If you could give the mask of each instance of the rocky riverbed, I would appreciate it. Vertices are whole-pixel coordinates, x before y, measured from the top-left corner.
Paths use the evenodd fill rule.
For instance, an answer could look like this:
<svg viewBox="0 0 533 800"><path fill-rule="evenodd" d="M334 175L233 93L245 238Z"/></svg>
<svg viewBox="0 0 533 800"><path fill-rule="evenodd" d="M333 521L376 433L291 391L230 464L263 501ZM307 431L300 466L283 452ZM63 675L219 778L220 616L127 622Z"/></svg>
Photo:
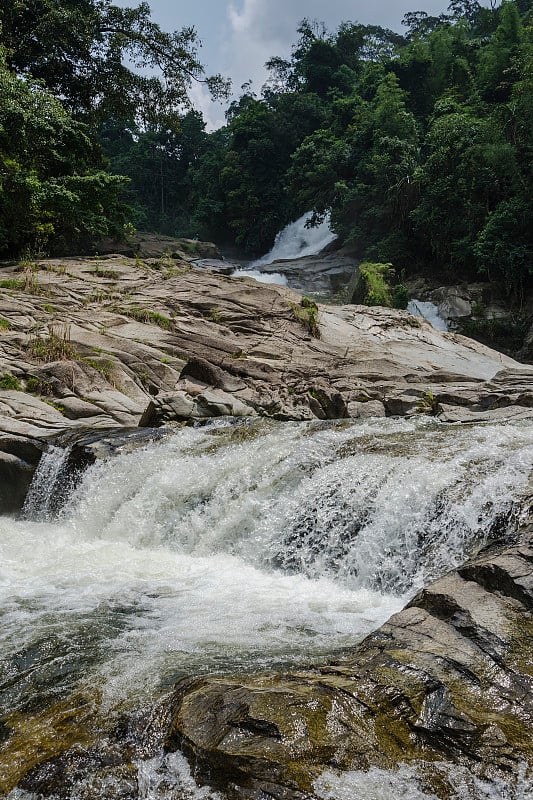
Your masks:
<svg viewBox="0 0 533 800"><path fill-rule="evenodd" d="M0 285L0 512L19 511L43 452L68 472L96 468L67 521L40 528L42 518L2 521L7 552L5 566L22 579L29 598L7 599L15 622L19 601L25 619L58 619L57 647L39 632L7 659L10 671L2 691L25 700L0 719L0 750L5 756L0 792L17 786L40 797L147 797L141 774L147 759L159 759L157 798L171 796L174 778L160 765L179 748L187 754L201 784L210 783L230 798L301 800L350 796L324 788L331 775L407 769L430 799L459 797L447 766L465 770L469 780L508 786L509 797L520 797L533 759L532 663L533 551L529 474L533 396L533 369L457 334L440 332L406 312L379 308L316 305L291 289L223 275L195 263L217 255L191 244L163 255L52 259L1 268ZM251 531L255 542L282 489L289 493L271 526L285 538L265 562L259 586L270 586L272 568L316 578L325 535L332 550L324 562L325 576L339 573L348 552L333 546L349 533L357 543L388 474L395 475L397 498L413 516L410 561L417 564L429 523L443 518L465 554L492 540L490 547L425 587L407 606L357 646L343 647L344 658L270 673L184 678L156 704L103 722L101 687L91 693L85 680L77 684L74 650L111 631L145 631L134 624L140 576L146 582L141 611L165 632L183 612L174 573L160 585L160 575L185 554L184 581L188 581L190 552L219 564L220 551L209 549L229 524L227 557L241 556L236 537ZM474 469L483 488L468 524L461 517L461 492L454 517L446 518L446 499ZM314 445L315 425L348 418L345 443ZM182 450L174 443L175 427L225 416L250 419L209 432L184 428ZM256 417L305 426L271 443L269 431L253 431ZM356 483L364 473L373 489L353 509L342 492L343 481ZM399 489L414 479L414 469L422 491L431 490L428 512L417 518L415 499ZM390 517L379 529L384 543L379 563L387 562L397 544ZM399 553L387 590L411 585ZM210 535L197 552L167 538L177 529L181 537ZM61 639L64 621L74 608L84 622L72 622L76 648ZM456 456L457 479L448 484L440 446ZM441 429L472 432L472 442L452 447ZM508 504L491 489L490 471L498 470L498 491L521 488ZM493 450L486 435L476 440L477 422L495 426ZM334 457L347 460L342 479L326 465ZM413 431L381 431L372 425L414 424ZM58 555L49 564L45 536L53 536ZM124 597L115 594L114 573L124 574ZM286 473L260 481L287 458ZM248 458L236 480L227 476L243 456ZM83 572L82 606L78 609L77 570ZM417 461L419 446L432 451L427 464ZM518 472L506 448L516 439ZM196 790L181 787L174 796L192 798ZM41 475L44 494L54 495L46 474ZM37 595L28 581L34 559ZM395 458L412 460L396 474ZM147 461L127 462L141 448ZM253 577L245 556L239 572ZM50 443L69 446L56 457ZM236 577L232 574L226 593L231 600ZM14 622L14 642L25 629ZM155 505L144 484L162 500ZM206 572L198 582L204 599ZM42 617L43 597L51 606ZM155 572L145 578L146 562Z"/></svg>
<svg viewBox="0 0 533 800"><path fill-rule="evenodd" d="M448 421L470 421L498 416L533 416L533 367L524 366L465 337L435 331L429 324L402 311L354 306L314 306L290 289L229 277L193 267L198 254L175 253L157 258L132 259L122 255L54 260L2 267L0 285L0 441L5 475L30 474L43 441L69 428L135 427L223 415L246 416L262 415L295 420L415 414L431 414Z"/></svg>
<svg viewBox="0 0 533 800"><path fill-rule="evenodd" d="M505 777L521 791L521 764L533 763L533 662L531 658L533 591L533 524L523 525L518 543L508 548L495 547L424 589L404 610L394 616L342 661L308 670L240 679L208 678L183 680L178 687L166 746L181 746L202 774L230 791L230 797L299 799L315 797L314 784L326 770L367 771L373 768L393 770L400 764L413 765L426 789L444 799L453 791L448 777L434 765L449 761L467 766L477 777L490 780Z"/></svg>

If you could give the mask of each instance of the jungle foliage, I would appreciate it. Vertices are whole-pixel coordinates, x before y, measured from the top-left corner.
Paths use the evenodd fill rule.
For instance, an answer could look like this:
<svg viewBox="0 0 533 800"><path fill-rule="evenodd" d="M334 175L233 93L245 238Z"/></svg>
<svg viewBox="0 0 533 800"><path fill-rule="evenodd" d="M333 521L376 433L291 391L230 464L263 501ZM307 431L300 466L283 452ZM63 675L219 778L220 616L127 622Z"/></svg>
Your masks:
<svg viewBox="0 0 533 800"><path fill-rule="evenodd" d="M149 5L142 3L137 8L121 8L106 0L3 0L0 10L0 255L14 255L25 249L78 250L103 237L120 235L135 213L127 201L131 198L130 178L114 171L103 148L103 131L118 127L125 139L128 125L149 133L156 149L172 146L172 132L178 130L192 80L205 82L214 96L226 95L229 86L220 76L206 77L197 56L197 36L191 27L167 34L151 21Z"/></svg>
<svg viewBox="0 0 533 800"><path fill-rule="evenodd" d="M531 0L506 1L490 9L473 0L454 0L446 13L434 18L421 11L405 15L403 35L375 26L344 23L333 35L310 21L303 21L290 59L273 58L269 63L270 77L259 98L248 89L230 108L226 128L208 136L188 173L191 232L220 239L221 231L250 253L266 252L280 227L312 208L318 221L329 213L333 228L363 261L391 263L406 275L424 268L447 272L452 279L471 279L481 274L501 284L510 302L519 303L532 275L533 36Z"/></svg>
<svg viewBox="0 0 533 800"><path fill-rule="evenodd" d="M191 80L206 80L215 96L228 90L222 78L205 79L197 55L196 31L187 28L169 35L152 22L147 4L128 9L114 7L109 0L5 0L0 15L0 252L11 252L44 240L49 248L78 247L88 239L119 231L128 218L145 230L212 239L255 255L269 249L278 230L312 208L316 222L329 215L335 232L366 263L391 263L406 275L426 268L469 280L481 274L502 285L510 302L518 305L532 278L533 50L533 0L505 0L482 6L477 0L452 0L446 13L434 17L416 10L406 15L402 34L379 27L344 22L333 34L317 23L302 21L290 58L273 57L268 63L269 79L258 97L247 84L228 110L225 127L207 134L202 116L186 104Z"/></svg>

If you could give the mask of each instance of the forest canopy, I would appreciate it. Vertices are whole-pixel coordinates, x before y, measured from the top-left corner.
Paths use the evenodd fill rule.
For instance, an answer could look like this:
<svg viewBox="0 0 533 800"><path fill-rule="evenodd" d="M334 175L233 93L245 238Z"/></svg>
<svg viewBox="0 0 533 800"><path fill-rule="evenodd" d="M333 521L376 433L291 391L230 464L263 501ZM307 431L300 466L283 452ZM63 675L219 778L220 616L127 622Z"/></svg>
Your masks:
<svg viewBox="0 0 533 800"><path fill-rule="evenodd" d="M255 254L268 250L278 230L310 209L317 221L329 214L333 228L359 258L390 263L407 274L431 268L465 280L481 275L500 283L511 302L518 302L532 278L533 36L532 0L507 0L488 9L475 0L454 0L439 17L415 10L405 16L403 33L346 21L333 33L316 23L303 19L289 58L272 57L268 63L269 79L258 96L246 85L228 110L225 127L207 134L201 114L188 106L187 95L191 80L205 80L216 97L229 89L221 77L206 78L198 60L196 31L187 27L170 35L152 22L147 4L123 10L104 0L5 0L0 16L0 252L11 253L38 242L52 250L74 248L105 234L117 235L127 220L143 229L175 235L201 236Z"/></svg>

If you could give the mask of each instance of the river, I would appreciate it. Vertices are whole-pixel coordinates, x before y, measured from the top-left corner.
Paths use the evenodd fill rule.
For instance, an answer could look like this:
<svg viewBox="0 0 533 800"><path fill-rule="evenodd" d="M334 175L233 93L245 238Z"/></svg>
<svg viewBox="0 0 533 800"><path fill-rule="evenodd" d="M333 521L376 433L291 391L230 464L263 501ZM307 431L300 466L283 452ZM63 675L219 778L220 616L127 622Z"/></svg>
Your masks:
<svg viewBox="0 0 533 800"><path fill-rule="evenodd" d="M527 485L533 464L533 443L531 422L454 426L423 418L281 424L273 421L215 421L205 426L178 428L150 445L95 463L72 488L57 480L66 453L55 447L43 458L21 518L0 518L1 707L0 724L0 763L5 769L4 787L32 760L32 737L45 754L56 732L53 714L73 697L90 698L89 723L86 703L81 704L79 731L109 730L110 724L154 705L183 674L266 670L329 659L345 651L382 623L428 581L454 567L489 540L509 533L516 525L516 503ZM207 789L197 789L180 754L137 761L136 796L148 799L214 797ZM410 800L427 797L406 772L393 776L375 771L369 775L325 776L316 793L327 800L389 798L400 791ZM99 797L87 772L69 795L74 800ZM478 787L459 797L506 797ZM51 512L50 496L63 493L59 511ZM15 788L9 800L35 797Z"/></svg>

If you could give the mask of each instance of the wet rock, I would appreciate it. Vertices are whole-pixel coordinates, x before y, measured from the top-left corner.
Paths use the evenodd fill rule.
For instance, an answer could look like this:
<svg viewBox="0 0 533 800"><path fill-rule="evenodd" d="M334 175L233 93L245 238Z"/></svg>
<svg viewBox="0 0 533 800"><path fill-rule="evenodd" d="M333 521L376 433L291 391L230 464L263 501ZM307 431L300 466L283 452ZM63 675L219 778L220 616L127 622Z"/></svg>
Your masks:
<svg viewBox="0 0 533 800"><path fill-rule="evenodd" d="M34 474L40 460L42 453L46 446L45 442L20 436L0 435L0 514L7 514L16 513L21 510Z"/></svg>
<svg viewBox="0 0 533 800"><path fill-rule="evenodd" d="M69 448L68 469L73 470L82 470L99 460L107 459L119 454L127 452L132 452L137 449L148 445L169 435L170 431L165 428L139 428L128 430L117 428L107 431L90 431L84 434L74 432L58 438L56 443Z"/></svg>
<svg viewBox="0 0 533 800"><path fill-rule="evenodd" d="M33 477L35 466L30 464L15 456L7 453L0 453L0 513L5 514L14 513L20 510L24 503L25 498Z"/></svg>
<svg viewBox="0 0 533 800"><path fill-rule="evenodd" d="M201 270L205 270L214 272L218 274L227 275L231 275L239 267L236 265L220 259L207 258L196 260L192 263L193 268Z"/></svg>
<svg viewBox="0 0 533 800"><path fill-rule="evenodd" d="M280 273L287 279L288 286L304 293L315 293L329 296L345 289L356 269L357 262L351 257L337 253L327 253L288 260L279 260L267 265L263 265L259 269L267 274Z"/></svg>
<svg viewBox="0 0 533 800"><path fill-rule="evenodd" d="M533 675L528 655L533 635L533 525L523 526L517 544L492 546L458 570L433 583L343 659L330 665L290 673L228 679L216 677L185 679L178 684L174 698L173 720L167 739L167 748L182 747L204 776L221 787L231 787L235 797L299 798L312 795L313 783L325 769L364 770L374 767L390 769L400 764L442 761L460 763L482 778L518 775L521 762L533 764ZM439 792L446 791L439 776Z"/></svg>
<svg viewBox="0 0 533 800"><path fill-rule="evenodd" d="M370 400L365 402L357 401L352 401L347 404L347 409L348 417L353 418L367 419L374 417L378 418L386 416L386 410L384 405L380 401L374 400Z"/></svg>

